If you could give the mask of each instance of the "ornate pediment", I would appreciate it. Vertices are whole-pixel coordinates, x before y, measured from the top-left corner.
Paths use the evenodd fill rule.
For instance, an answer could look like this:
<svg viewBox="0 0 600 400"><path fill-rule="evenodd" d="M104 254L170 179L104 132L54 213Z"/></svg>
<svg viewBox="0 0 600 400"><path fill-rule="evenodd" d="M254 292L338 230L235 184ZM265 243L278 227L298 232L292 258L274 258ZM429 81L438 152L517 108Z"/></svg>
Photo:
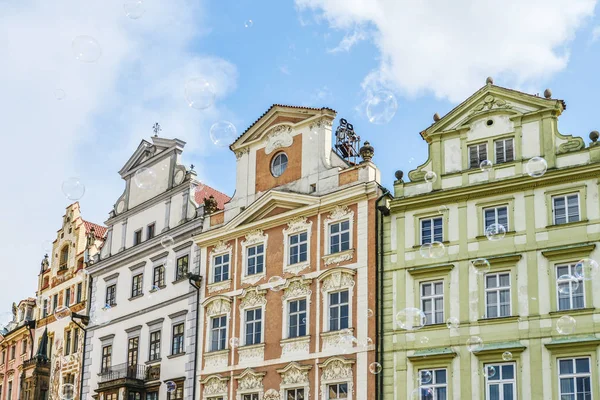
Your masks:
<svg viewBox="0 0 600 400"><path fill-rule="evenodd" d="M249 246L259 243L266 242L268 238L268 235L265 235L261 229L255 229L257 230L252 231L245 235L246 240L242 242L242 245Z"/></svg>
<svg viewBox="0 0 600 400"><path fill-rule="evenodd" d="M347 380L351 380L353 376L352 365L354 361L350 359L349 360L338 357L334 357L327 360L320 365L322 372L322 381L331 381L338 380L342 381Z"/></svg>
<svg viewBox="0 0 600 400"><path fill-rule="evenodd" d="M312 226L312 221L307 221L307 217L299 216L291 220L287 223L288 227L282 232L289 235L297 232L301 232L306 230L310 230Z"/></svg>
<svg viewBox="0 0 600 400"><path fill-rule="evenodd" d="M343 288L350 288L354 287L355 283L354 277L355 271L350 269L336 268L337 269L329 270L322 274L319 278L321 282L323 291L337 290Z"/></svg>
<svg viewBox="0 0 600 400"><path fill-rule="evenodd" d="M483 100L475 106L472 109L469 113L469 115L473 115L482 112L488 111L494 109L509 109L513 107L503 99L490 94L490 95L485 96Z"/></svg>
<svg viewBox="0 0 600 400"><path fill-rule="evenodd" d="M238 381L238 390L262 390L263 386L262 379L267 374L263 372L261 373L254 372L252 369L248 368L239 375L234 378Z"/></svg>
<svg viewBox="0 0 600 400"><path fill-rule="evenodd" d="M288 299L300 297L306 297L311 295L310 285L312 280L308 279L300 278L291 278L287 283L282 298L284 301Z"/></svg>
<svg viewBox="0 0 600 400"><path fill-rule="evenodd" d="M266 290L261 290L256 287L249 287L251 288L244 289L239 297L241 298L240 306L240 310L248 308L259 307L265 305L267 301L266 298Z"/></svg>
<svg viewBox="0 0 600 400"><path fill-rule="evenodd" d="M309 380L308 374L312 366L308 365L302 365L296 362L292 362L284 368L276 371L281 375L282 384L286 385L297 384L307 384Z"/></svg>
<svg viewBox="0 0 600 400"><path fill-rule="evenodd" d="M211 257L214 254L218 254L230 252L232 248L231 244L228 243L222 240L221 239L214 247L210 253Z"/></svg>
<svg viewBox="0 0 600 400"><path fill-rule="evenodd" d="M228 384L228 378L225 378L218 375L214 375L206 378L201 382L203 385L203 395L204 399L215 396L223 397L223 400L227 400Z"/></svg>
<svg viewBox="0 0 600 400"><path fill-rule="evenodd" d="M214 296L216 297L209 298L203 305L206 311L207 316L211 317L216 315L227 314L231 311L231 299L225 296Z"/></svg>
<svg viewBox="0 0 600 400"><path fill-rule="evenodd" d="M266 142L265 153L269 154L276 150L280 148L285 148L290 146L293 144L292 129L289 125L279 125L269 130L266 136Z"/></svg>
<svg viewBox="0 0 600 400"><path fill-rule="evenodd" d="M354 214L354 212L347 207L345 206L340 206L338 205L332 210L326 220L327 223L347 218L352 218Z"/></svg>
<svg viewBox="0 0 600 400"><path fill-rule="evenodd" d="M280 398L280 394L277 390L273 389L268 389L265 393L263 397L263 400L279 400Z"/></svg>

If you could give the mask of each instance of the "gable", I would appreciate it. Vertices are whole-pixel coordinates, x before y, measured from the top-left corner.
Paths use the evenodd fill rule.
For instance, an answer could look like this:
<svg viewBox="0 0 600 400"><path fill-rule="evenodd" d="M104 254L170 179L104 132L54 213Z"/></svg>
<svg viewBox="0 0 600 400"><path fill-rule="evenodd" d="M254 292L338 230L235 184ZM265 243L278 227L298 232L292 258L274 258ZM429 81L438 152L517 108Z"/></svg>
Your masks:
<svg viewBox="0 0 600 400"><path fill-rule="evenodd" d="M149 163L151 159L168 150L174 149L179 152L181 152L186 143L178 139L167 139L156 137L152 137L152 144L145 140L142 140L135 151L118 173L124 178L134 172L139 168Z"/></svg>

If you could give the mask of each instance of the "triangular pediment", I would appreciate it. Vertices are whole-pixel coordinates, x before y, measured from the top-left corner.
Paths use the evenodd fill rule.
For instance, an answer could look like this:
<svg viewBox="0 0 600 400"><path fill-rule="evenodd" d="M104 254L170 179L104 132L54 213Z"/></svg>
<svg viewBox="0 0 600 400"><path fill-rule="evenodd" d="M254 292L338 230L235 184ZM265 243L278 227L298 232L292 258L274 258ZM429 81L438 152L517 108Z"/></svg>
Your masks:
<svg viewBox="0 0 600 400"><path fill-rule="evenodd" d="M497 86L491 84L487 84L434 123L428 128L421 132L421 136L426 140L435 135L444 132L451 131L463 128L472 121L493 113L498 114L507 114L513 116L524 115L545 110L555 110L560 114L566 107L564 101L556 99L540 97L522 92Z"/></svg>
<svg viewBox="0 0 600 400"><path fill-rule="evenodd" d="M145 140L142 140L135 151L118 173L123 177L128 175L142 166L149 163L149 160L156 158L161 154L172 149L177 149L180 153L185 145L185 142L178 139L168 139L157 137L152 137L152 143Z"/></svg>

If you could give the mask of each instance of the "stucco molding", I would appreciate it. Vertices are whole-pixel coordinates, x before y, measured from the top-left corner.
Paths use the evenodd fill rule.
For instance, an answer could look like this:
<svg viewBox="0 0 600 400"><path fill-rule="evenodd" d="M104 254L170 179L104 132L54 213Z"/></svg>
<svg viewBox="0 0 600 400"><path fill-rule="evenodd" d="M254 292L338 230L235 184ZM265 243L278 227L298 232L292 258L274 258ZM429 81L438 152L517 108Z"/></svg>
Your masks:
<svg viewBox="0 0 600 400"><path fill-rule="evenodd" d="M206 300L202 304L208 317L225 314L229 314L231 310L231 298L225 296L219 295L210 298Z"/></svg>
<svg viewBox="0 0 600 400"><path fill-rule="evenodd" d="M311 293L310 286L312 279L308 279L300 277L296 277L287 280L282 298L283 302L282 303L285 308L285 301L291 299L303 297L310 297Z"/></svg>
<svg viewBox="0 0 600 400"><path fill-rule="evenodd" d="M562 246L558 247L550 248L541 252L544 257L551 261L571 258L576 259L581 259L589 256L596 247L596 243L584 243L568 246Z"/></svg>
<svg viewBox="0 0 600 400"><path fill-rule="evenodd" d="M321 290L325 292L345 288L352 288L355 286L355 282L354 278L356 274L356 271L351 269L345 268L334 268L326 271L319 275L318 280L321 284Z"/></svg>
<svg viewBox="0 0 600 400"><path fill-rule="evenodd" d="M210 397L220 397L224 400L228 400L228 386L229 378L218 375L211 375L200 381L203 386L203 399L207 399Z"/></svg>
<svg viewBox="0 0 600 400"><path fill-rule="evenodd" d="M253 345L238 347L237 351L239 356L239 364L246 364L251 362L262 361L264 360L264 353L265 343L260 343L262 344Z"/></svg>
<svg viewBox="0 0 600 400"><path fill-rule="evenodd" d="M250 368L246 368L241 374L233 376L238 382L237 391L263 391L263 379L267 372L256 372Z"/></svg>
<svg viewBox="0 0 600 400"><path fill-rule="evenodd" d="M242 293L237 297L241 299L239 307L241 311L242 310L250 308L260 307L266 305L267 301L266 296L266 290L262 290L257 287L251 287L243 289Z"/></svg>
<svg viewBox="0 0 600 400"><path fill-rule="evenodd" d="M227 368L229 355L229 349L219 351L204 353L205 369L210 370L219 370Z"/></svg>
<svg viewBox="0 0 600 400"><path fill-rule="evenodd" d="M269 154L280 148L285 148L290 147L293 143L292 130L291 126L287 125L278 125L271 129L266 135L266 139L265 154Z"/></svg>

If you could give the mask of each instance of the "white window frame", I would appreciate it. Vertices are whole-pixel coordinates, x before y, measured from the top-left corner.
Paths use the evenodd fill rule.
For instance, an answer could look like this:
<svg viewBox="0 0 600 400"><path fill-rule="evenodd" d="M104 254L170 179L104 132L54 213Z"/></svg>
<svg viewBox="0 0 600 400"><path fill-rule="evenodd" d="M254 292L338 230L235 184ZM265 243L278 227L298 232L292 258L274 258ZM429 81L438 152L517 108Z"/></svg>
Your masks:
<svg viewBox="0 0 600 400"><path fill-rule="evenodd" d="M283 230L283 247L284 251L283 260L283 271L296 274L305 269L310 267L311 259L311 249L312 221L307 221L307 218L303 217L299 217L289 222L287 228ZM307 232L307 260L296 264L289 264L290 247L289 245L291 236Z"/></svg>
<svg viewBox="0 0 600 400"><path fill-rule="evenodd" d="M245 272L246 276L251 276L264 274L266 269L266 249L264 243L258 243L253 245L245 247ZM248 267L249 269L249 262L251 258L255 260L255 269L257 265L256 259L257 259L262 255L262 271L253 273L254 274L249 274ZM249 255L249 249L257 248L254 255ZM259 254L258 249L259 246L262 246L262 250Z"/></svg>
<svg viewBox="0 0 600 400"><path fill-rule="evenodd" d="M500 272L497 272L485 274L484 279L484 292L485 314L486 318L500 318L505 317L512 316L512 294L511 279L512 279L510 271L504 271ZM490 317L488 314L488 303L487 294L492 292L496 292L498 301L496 305L497 313L497 317ZM509 296L508 294L509 302L509 315L500 315L500 309L501 311L500 302L500 292L508 289ZM487 288L487 278L495 275L499 287L491 288ZM500 275L508 275L508 279L509 283L508 286L500 286Z"/></svg>
<svg viewBox="0 0 600 400"><path fill-rule="evenodd" d="M292 390L296 391L296 393L297 395L297 390L302 389L304 393L304 397L303 398L304 400L308 400L309 396L309 394L308 390L306 386L300 386L298 387L294 386L296 387L291 387L283 389L284 397L287 400L288 398L288 391ZM296 395L295 397L294 399L297 400L297 399Z"/></svg>
<svg viewBox="0 0 600 400"><path fill-rule="evenodd" d="M441 298L442 300L442 321L440 322L430 321L432 322L426 321L426 325L433 325L443 323L445 322L445 314L444 285L444 279L440 280L428 281L420 282L419 287L420 306L423 311L424 309L423 300L431 300L432 307L431 312L434 319L435 317L435 313L440 310L435 309L435 300ZM431 285L432 290L432 294L428 296L423 296L423 287L426 285ZM441 284L442 288L442 295L435 294L435 288L436 284Z"/></svg>
<svg viewBox="0 0 600 400"><path fill-rule="evenodd" d="M509 365L513 367L513 379L500 379L491 381L486 377L484 377L485 383L485 392L486 400L490 400L490 384L495 385L497 384L500 385L500 398L503 399L503 394L504 384L512 384L513 388L514 400L518 400L517 383L517 370L515 362L495 363L485 363L484 368L491 366L497 367L496 374L501 374L501 370L502 366Z"/></svg>
<svg viewBox="0 0 600 400"><path fill-rule="evenodd" d="M494 206L490 207L486 207L482 209L483 232L485 232L487 228L486 225L486 211L494 210L494 222L492 223L499 224L498 209L505 208L506 210L506 225L502 224L507 232L509 231L509 227L510 223L509 218L509 206L506 204L502 205Z"/></svg>
<svg viewBox="0 0 600 400"><path fill-rule="evenodd" d="M289 292L288 291L289 286L293 285L293 282L290 282L284 292L282 304L283 311L282 336L283 339L290 339L303 340L310 336L310 314L311 296L312 292L310 289L310 283L300 283L302 290L295 291L295 293ZM288 336L289 331L288 327L289 325L289 302L298 300L305 299L306 301L306 335L292 338Z"/></svg>
<svg viewBox="0 0 600 400"><path fill-rule="evenodd" d="M299 296L301 297L296 297L285 300L285 324L286 328L284 338L289 339L301 339L310 336L309 323L309 300L308 296ZM293 337L289 336L289 319L290 317L289 306L291 302L301 301L305 299L306 305L306 311L305 309L306 317L305 316L306 321L305 325L306 327L306 331L305 335L299 336L295 336Z"/></svg>
<svg viewBox="0 0 600 400"><path fill-rule="evenodd" d="M206 349L206 353L212 352L216 352L225 350L229 349L228 337L229 333L229 318L228 313L222 313L218 314L209 316L208 321L209 323L207 331L208 331L208 335ZM212 350L213 329L212 328L212 320L216 318L220 318L225 316L225 345L223 349L216 350Z"/></svg>
<svg viewBox="0 0 600 400"><path fill-rule="evenodd" d="M480 163L485 160L488 159L489 161L489 153L487 143L477 143L475 144L470 144L467 146L467 150L468 168L470 169L479 168ZM477 166L471 166L471 150L469 150L473 147L477 147L477 155L478 159ZM480 154L480 146L485 146L486 156L484 159L481 159Z"/></svg>
<svg viewBox="0 0 600 400"><path fill-rule="evenodd" d="M582 221L581 205L580 192L573 192L575 193L570 193L552 196L551 199L552 215L552 219L553 225L561 225L570 223ZM556 220L555 199L563 198L565 202L565 215L566 223L557 224ZM573 196L577 196L577 220L572 221L569 219L568 206L568 198Z"/></svg>
<svg viewBox="0 0 600 400"><path fill-rule="evenodd" d="M278 178L282 176L285 172L287 169L289 165L289 157L284 151L280 151L275 154L270 163L270 170L271 174L274 178ZM275 161L282 155L284 155L286 159L285 166L281 172L280 174L276 175L274 171Z"/></svg>
<svg viewBox="0 0 600 400"><path fill-rule="evenodd" d="M350 269L342 268L335 268L327 271L318 278L321 284L321 290L324 310L322 318L322 326L327 328L327 332L338 332L329 330L329 293L345 290L348 290L349 294L349 324L348 329L353 329L353 317L354 308L353 303L355 280L355 271ZM323 343L324 351L327 346L326 339Z"/></svg>
<svg viewBox="0 0 600 400"><path fill-rule="evenodd" d="M495 164L498 164L511 162L515 161L515 146L514 144L515 142L513 137L508 138L498 139L494 141L494 154ZM502 151L504 159L503 161L498 161L497 156L497 144L499 143L502 142L503 144L503 151ZM512 142L512 160L507 160L507 155L506 144L507 140Z"/></svg>
<svg viewBox="0 0 600 400"><path fill-rule="evenodd" d="M241 338L241 342L243 346L263 344L265 342L264 338L265 328L265 305L261 306L255 307L250 306L240 310L242 314L242 326L240 330ZM248 344L246 341L246 325L248 321L246 319L246 312L252 310L256 310L261 309L261 335L259 343Z"/></svg>
<svg viewBox="0 0 600 400"><path fill-rule="evenodd" d="M577 277L575 274L575 268L577 264L576 262L572 263L561 263L555 265L555 279L556 303L556 307L557 311L576 310L580 310L586 308L586 297L585 282L582 277ZM578 308L573 307L573 291L571 283L569 283L570 288L569 293L569 298L570 308L560 309L560 300L561 294L558 290L558 279L561 275L558 274L558 268L563 268L568 266L568 274L573 276L579 281L579 285L582 289L583 306Z"/></svg>
<svg viewBox="0 0 600 400"><path fill-rule="evenodd" d="M292 265L307 262L309 257L308 246L309 248L308 231L303 231L289 235L287 243L288 251L286 256L287 260L287 265ZM292 248L298 248L298 261L293 263L291 261L291 253ZM300 249L303 244L307 245L306 246L306 260L300 260L300 256L301 254ZM298 242L293 244L291 242L292 237L298 237ZM306 235L306 240L302 241L300 237L304 234Z"/></svg>
<svg viewBox="0 0 600 400"><path fill-rule="evenodd" d="M232 272L232 260L231 253L226 252L218 254L211 255L211 283L216 284L227 282L231 280ZM228 258L227 264L223 263L219 264L221 267L221 275L223 275L222 269L224 265L228 265L228 275L227 279L223 279L219 281L215 281L216 276L215 273L215 269L218 265L216 263L216 258L225 256L227 254Z"/></svg>
<svg viewBox="0 0 600 400"><path fill-rule="evenodd" d="M215 246L209 254L208 259L208 275L209 279L207 284L209 292L210 293L230 287L233 272L232 267L233 263L232 250L232 245L221 242ZM216 257L221 256L226 254L230 255L229 256L229 279L224 281L216 282L214 280L214 270L215 266L214 263Z"/></svg>
<svg viewBox="0 0 600 400"><path fill-rule="evenodd" d="M562 396L561 389L561 378L563 379L567 378L570 379L575 380L575 389L576 387L576 378L587 377L590 379L591 399L593 399L593 381L592 370L593 366L592 364L591 357L587 356L577 356L573 357L568 357L558 358L556 362L557 366L558 382L558 393L559 397ZM578 359L588 359L589 373L576 373L576 366L575 361ZM561 375L560 370L560 362L565 360L569 360L573 365L574 373ZM577 392L575 392L575 398L576 396Z"/></svg>
<svg viewBox="0 0 600 400"><path fill-rule="evenodd" d="M339 206L335 208L325 220L323 225L324 229L324 234L327 239L326 242L326 247L324 253L326 255L338 255L353 251L354 247L353 237L354 235L354 212L348 208ZM332 224L339 223L344 221L349 220L349 250L343 251L336 253L330 253L331 247L330 227Z"/></svg>
<svg viewBox="0 0 600 400"><path fill-rule="evenodd" d="M430 383L424 384L419 387L425 389L431 389L433 392L433 400L438 400L436 388L446 388L447 399L450 397L449 392L449 383L448 368L433 368L431 369L425 368L418 370L418 377L422 371L429 371L432 375L432 379ZM446 382L442 384L435 381L436 378L435 371L439 371L444 370L446 374Z"/></svg>
<svg viewBox="0 0 600 400"><path fill-rule="evenodd" d="M326 385L326 389L327 395L325 399L328 400L334 400L329 397L330 386L338 386L338 393L339 391L339 385L343 385L344 383L347 387L346 390L346 394L347 394L346 398L341 399L346 400L350 399L351 395L350 394L351 388L350 384L346 381L342 382L328 383ZM340 399L339 396L338 399Z"/></svg>
<svg viewBox="0 0 600 400"><path fill-rule="evenodd" d="M352 249L352 225L350 219L343 219L338 221L332 222L328 224L327 240L328 244L327 250L327 254L336 254L343 253ZM348 232L349 239L348 244L349 248L345 250L341 250L341 240L339 243L340 247L340 251L335 252L331 252L331 244L333 235L341 237L345 232ZM340 231L334 234L331 233L331 227L334 225L340 225ZM341 231L341 226L344 222L348 222L348 230Z"/></svg>
<svg viewBox="0 0 600 400"><path fill-rule="evenodd" d="M328 327L327 328L327 332L333 332L330 325L330 312L332 306L330 302L330 295L334 293L340 293L345 291L348 292L348 302L344 303L348 306L348 328L340 328L335 331L343 329L348 329L352 328L352 294L353 290L349 287L343 287L345 288L340 288L336 290L332 290L325 292L326 296L325 302L326 304L326 312L327 318L324 326ZM343 304L337 304L336 307L340 308Z"/></svg>
<svg viewBox="0 0 600 400"><path fill-rule="evenodd" d="M428 243L432 243L436 241L435 239L435 235L434 231L435 226L434 221L438 219L442 221L441 226L442 224L442 238L441 242L443 242L445 233L444 230L444 217L442 216L435 216L431 217L419 218L419 241L420 245L421 245L425 244L423 239L423 222L428 221L430 221L432 225L431 226L431 241Z"/></svg>

